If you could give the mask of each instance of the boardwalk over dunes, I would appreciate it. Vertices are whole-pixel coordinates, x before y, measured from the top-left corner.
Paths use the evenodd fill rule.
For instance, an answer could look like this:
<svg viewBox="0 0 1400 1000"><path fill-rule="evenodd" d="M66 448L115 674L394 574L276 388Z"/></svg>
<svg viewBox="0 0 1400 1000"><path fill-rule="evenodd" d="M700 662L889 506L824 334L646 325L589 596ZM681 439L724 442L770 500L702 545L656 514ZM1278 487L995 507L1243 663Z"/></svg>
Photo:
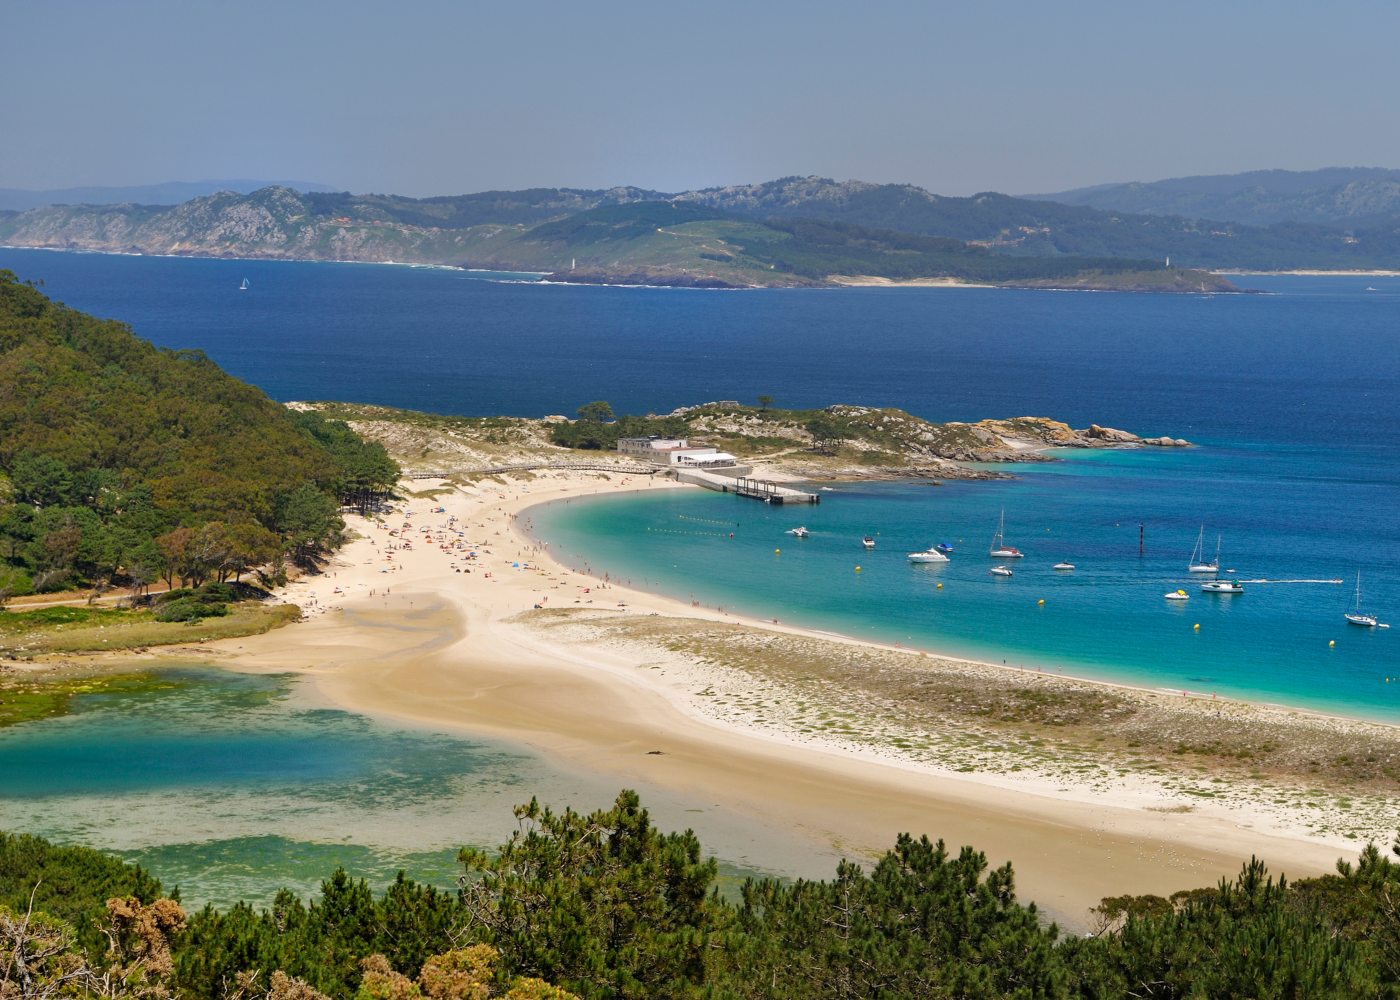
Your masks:
<svg viewBox="0 0 1400 1000"><path fill-rule="evenodd" d="M434 479L445 479L457 476L495 475L516 472L547 470L590 471L606 472L631 475L652 475L662 470L655 466L634 463L610 461L527 461L487 466L458 468L447 470L417 471L404 473L404 478L413 480Z"/></svg>

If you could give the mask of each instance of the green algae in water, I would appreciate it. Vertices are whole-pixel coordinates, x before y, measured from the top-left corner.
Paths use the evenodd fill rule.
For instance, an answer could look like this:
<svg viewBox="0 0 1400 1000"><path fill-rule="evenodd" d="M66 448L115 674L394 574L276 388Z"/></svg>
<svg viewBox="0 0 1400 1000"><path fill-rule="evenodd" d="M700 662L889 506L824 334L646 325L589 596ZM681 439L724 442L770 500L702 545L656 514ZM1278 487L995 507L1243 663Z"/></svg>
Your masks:
<svg viewBox="0 0 1400 1000"><path fill-rule="evenodd" d="M75 696L103 695L129 697L146 692L169 690L187 682L165 674L137 673L110 676L71 677L53 679L18 677L0 685L0 728L68 714Z"/></svg>
<svg viewBox="0 0 1400 1000"><path fill-rule="evenodd" d="M279 886L308 890L340 864L367 877L389 876L402 867L415 877L441 883L460 845L499 843L513 828L512 806L538 791L572 802L561 781L533 758L510 749L428 731L379 725L359 715L316 705L298 691L294 677L245 675L212 670L176 669L129 682L70 691L66 714L0 730L0 828L107 849L147 865L167 883L180 884L186 901L269 900ZM590 807L599 793L590 787Z"/></svg>
<svg viewBox="0 0 1400 1000"><path fill-rule="evenodd" d="M333 844L298 841L279 836L232 838L214 842L171 844L119 853L123 860L146 868L160 878L167 889L178 886L187 904L191 901L191 888L200 901L222 909L244 900L267 900L270 872L279 873L278 886L290 890L302 898L313 898L322 884L339 866L357 878L364 878L375 892L381 891L402 871L412 880L450 891L456 888L461 869L457 861L457 848L418 852L381 849L355 844Z"/></svg>
<svg viewBox="0 0 1400 1000"><path fill-rule="evenodd" d="M402 869L412 879L451 889L460 873L455 860L461 846L494 848L516 830L513 807L535 796L554 807L590 811L610 805L619 788L610 780L565 772L509 746L383 723L316 703L295 675L246 675L209 669L179 668L131 679L131 683L72 691L67 713L0 730L0 828L103 849L146 867L169 887L179 886L186 905L268 904L280 887L310 896L338 865L380 890ZM787 831L775 832L714 810L696 817L686 797L641 788L656 825L666 830L695 826L706 849L727 860L721 881L730 892L750 874L829 876L837 858L829 851L794 851Z"/></svg>

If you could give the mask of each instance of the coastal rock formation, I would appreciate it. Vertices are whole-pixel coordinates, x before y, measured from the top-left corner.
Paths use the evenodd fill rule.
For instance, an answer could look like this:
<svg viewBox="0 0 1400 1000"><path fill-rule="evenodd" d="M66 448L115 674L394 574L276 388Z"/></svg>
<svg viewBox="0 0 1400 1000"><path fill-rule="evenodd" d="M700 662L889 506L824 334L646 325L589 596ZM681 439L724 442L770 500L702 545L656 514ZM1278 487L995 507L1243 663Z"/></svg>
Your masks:
<svg viewBox="0 0 1400 1000"><path fill-rule="evenodd" d="M828 479L861 480L909 478L951 480L1006 478L1010 473L971 467L969 463L1016 463L1054 461L1050 448L1183 447L1187 442L1169 437L1147 438L1095 424L1081 431L1052 418L1027 416L970 423L926 421L901 410L838 404L822 410L792 410L744 406L733 400L678 408L670 413L629 419L627 434L648 433L688 437L693 443L711 445L737 456L758 474L773 479ZM609 449L563 447L553 436L560 424L574 423L564 418L451 417L375 406L337 403L293 403L288 406L318 409L329 417L347 421L357 432L384 445L407 471L466 470L510 463L573 461L605 457ZM833 436L829 448L814 447L813 421L826 421Z"/></svg>
<svg viewBox="0 0 1400 1000"><path fill-rule="evenodd" d="M1085 433L1091 439L1122 443L1126 443L1140 440L1137 436L1125 431L1101 426L1097 424L1091 424Z"/></svg>

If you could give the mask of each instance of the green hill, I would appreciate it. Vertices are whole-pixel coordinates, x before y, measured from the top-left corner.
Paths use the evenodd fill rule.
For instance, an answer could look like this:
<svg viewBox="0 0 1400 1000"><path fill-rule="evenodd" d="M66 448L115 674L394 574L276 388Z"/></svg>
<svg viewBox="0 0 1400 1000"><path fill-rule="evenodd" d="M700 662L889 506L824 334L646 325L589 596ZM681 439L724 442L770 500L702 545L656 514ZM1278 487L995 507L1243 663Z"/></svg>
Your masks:
<svg viewBox="0 0 1400 1000"><path fill-rule="evenodd" d="M961 198L939 196L910 185L840 182L818 177L791 177L761 184L709 189L677 196L732 214L763 218L803 218L963 240L1004 255L1036 257L1069 256L1161 260L1167 257L1188 268L1247 269L1336 268L1400 268L1400 215L1371 216L1343 226L1317 222L1285 222L1262 226L1220 220L1220 216L1127 214L1123 210L1018 198L990 192Z"/></svg>
<svg viewBox="0 0 1400 1000"><path fill-rule="evenodd" d="M0 576L0 587L14 592L169 575L195 584L289 556L307 558L332 542L339 527L337 502L361 500L395 480L397 470L378 445L366 445L344 425L287 410L257 389L226 374L200 352L162 350L136 337L124 324L96 319L54 302L7 271L0 271Z"/></svg>
<svg viewBox="0 0 1400 1000"><path fill-rule="evenodd" d="M986 193L964 198L940 197L915 186L792 177L766 183L669 194L628 187L601 190L539 189L420 199L375 194L303 193L276 186L245 195L223 192L175 206L54 206L0 215L0 243L21 246L215 256L434 263L553 273L566 280L734 285L826 282L833 275L861 274L893 279L939 277L1014 283L1076 279L1070 286L1211 289L1212 279L1195 275L1163 282L1164 258L1189 269L1400 268L1400 216L1358 216L1347 228L1309 221L1257 226L1178 215L1139 214ZM1143 271L1150 278L1103 283L1101 276ZM1008 263L1000 258L1023 258L1037 263ZM903 237L923 237L940 243L911 242Z"/></svg>
<svg viewBox="0 0 1400 1000"><path fill-rule="evenodd" d="M1091 287L1144 287L1153 281L1164 291L1169 283L1147 273L1166 272L1159 262L1108 256L1091 258L1062 255L1040 258L1008 256L956 240L805 218L747 219L689 201L633 203L600 207L515 233L492 249L492 256L470 260L474 266L514 267L552 271L558 280L734 286L826 283L834 276L875 276L897 280L943 278L992 283L1047 283L1059 286L1080 282ZM1209 275L1195 275L1188 287L1195 292L1204 281L1213 291L1228 286Z"/></svg>
<svg viewBox="0 0 1400 1000"><path fill-rule="evenodd" d="M1229 175L1192 176L1157 181L1099 185L1051 194L1025 196L1033 199L1131 213L1217 219L1263 227L1280 223L1304 223L1346 227L1392 223L1400 214L1400 170L1377 168L1326 168L1312 171L1261 170Z"/></svg>

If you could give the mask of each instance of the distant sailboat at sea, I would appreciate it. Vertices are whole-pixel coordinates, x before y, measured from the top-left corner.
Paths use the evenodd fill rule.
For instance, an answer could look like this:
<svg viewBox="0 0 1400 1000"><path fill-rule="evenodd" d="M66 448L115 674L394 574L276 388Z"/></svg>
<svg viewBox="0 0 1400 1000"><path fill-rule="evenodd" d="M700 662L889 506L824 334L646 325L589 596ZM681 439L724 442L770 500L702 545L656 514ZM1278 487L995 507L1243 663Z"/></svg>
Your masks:
<svg viewBox="0 0 1400 1000"><path fill-rule="evenodd" d="M1016 547L1004 543L1004 507L1001 512L998 528L989 548L989 556L996 559L1015 558L1022 558L1023 554ZM994 568L991 572L995 572L1003 567ZM1004 575L1010 575L1009 571Z"/></svg>
<svg viewBox="0 0 1400 1000"><path fill-rule="evenodd" d="M1188 562L1188 573L1217 573L1219 568L1219 555L1220 541L1218 536L1216 556L1212 561L1205 561L1204 550L1204 529L1202 525L1197 541Z"/></svg>
<svg viewBox="0 0 1400 1000"><path fill-rule="evenodd" d="M245 277L244 277L239 287L239 291L247 291L250 286L249 280Z"/></svg>
<svg viewBox="0 0 1400 1000"><path fill-rule="evenodd" d="M1363 611L1361 601L1360 573L1358 569L1356 580L1355 603L1354 610L1343 614L1345 619L1350 624L1366 627L1375 627L1379 624L1376 616Z"/></svg>

